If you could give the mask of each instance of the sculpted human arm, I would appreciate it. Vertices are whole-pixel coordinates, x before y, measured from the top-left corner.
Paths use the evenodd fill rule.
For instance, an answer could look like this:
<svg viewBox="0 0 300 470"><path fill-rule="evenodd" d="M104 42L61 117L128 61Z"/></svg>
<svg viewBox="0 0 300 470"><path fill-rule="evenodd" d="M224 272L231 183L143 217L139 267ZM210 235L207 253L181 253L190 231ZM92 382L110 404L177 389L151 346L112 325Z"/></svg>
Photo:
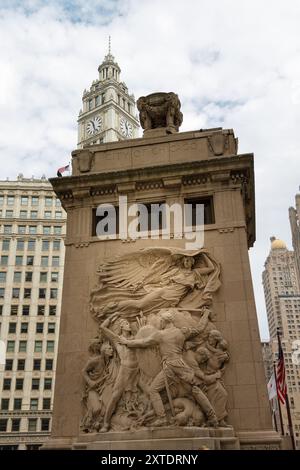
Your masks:
<svg viewBox="0 0 300 470"><path fill-rule="evenodd" d="M107 328L100 325L99 328L107 339L115 346L116 345L114 344L119 342L119 336Z"/></svg>
<svg viewBox="0 0 300 470"><path fill-rule="evenodd" d="M159 332L156 332L146 338L136 339L132 340L128 340L124 338L120 338L120 343L132 348L145 348L157 345L159 344Z"/></svg>
<svg viewBox="0 0 300 470"><path fill-rule="evenodd" d="M206 263L206 267L200 267L195 269L201 274L209 274L213 272L215 268L214 269L214 265L210 259L204 254L202 254L203 258L204 259Z"/></svg>
<svg viewBox="0 0 300 470"><path fill-rule="evenodd" d="M110 318L107 318L99 327L100 330L106 338L110 340L113 345L115 345L115 343L119 342L119 336L107 328L108 325L110 324L111 320Z"/></svg>
<svg viewBox="0 0 300 470"><path fill-rule="evenodd" d="M205 329L208 323L209 318L210 314L210 310L206 309L205 309L203 314L202 314L201 318L196 327L186 328L182 328L182 331L185 336L186 339L196 336L202 333Z"/></svg>

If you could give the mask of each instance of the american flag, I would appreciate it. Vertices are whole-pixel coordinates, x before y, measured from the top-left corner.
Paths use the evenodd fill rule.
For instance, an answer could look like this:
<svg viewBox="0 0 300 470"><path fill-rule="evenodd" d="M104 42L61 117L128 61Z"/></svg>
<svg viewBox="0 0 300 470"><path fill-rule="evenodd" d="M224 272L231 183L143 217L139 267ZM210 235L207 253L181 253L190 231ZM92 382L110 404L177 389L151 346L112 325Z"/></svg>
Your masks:
<svg viewBox="0 0 300 470"><path fill-rule="evenodd" d="M287 392L287 387L285 379L285 372L284 357L282 348L280 340L279 340L278 344L279 348L278 356L278 360L276 368L277 387L277 391L278 397L279 399L282 404L285 404Z"/></svg>

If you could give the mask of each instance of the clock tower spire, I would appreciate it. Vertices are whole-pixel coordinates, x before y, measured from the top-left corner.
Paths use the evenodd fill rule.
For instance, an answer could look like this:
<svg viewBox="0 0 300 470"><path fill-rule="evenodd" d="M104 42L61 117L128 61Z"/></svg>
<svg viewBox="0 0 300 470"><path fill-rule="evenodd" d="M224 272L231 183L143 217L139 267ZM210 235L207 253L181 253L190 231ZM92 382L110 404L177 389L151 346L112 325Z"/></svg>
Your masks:
<svg viewBox="0 0 300 470"><path fill-rule="evenodd" d="M120 81L121 70L119 66L111 52L111 40L109 35L109 42L108 53L98 68L98 79L93 82L89 90L84 90L82 100L83 104L78 117L78 148L82 148L86 146L121 140L134 138L138 137L139 123L136 114L134 94L129 94L126 84Z"/></svg>

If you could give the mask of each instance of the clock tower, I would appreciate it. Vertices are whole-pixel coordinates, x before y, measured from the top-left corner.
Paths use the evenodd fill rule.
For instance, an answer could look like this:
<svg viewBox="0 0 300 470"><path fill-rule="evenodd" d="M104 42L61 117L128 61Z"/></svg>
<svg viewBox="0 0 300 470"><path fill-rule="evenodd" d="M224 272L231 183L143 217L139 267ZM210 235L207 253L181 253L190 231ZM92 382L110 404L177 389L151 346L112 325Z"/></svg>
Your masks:
<svg viewBox="0 0 300 470"><path fill-rule="evenodd" d="M78 148L82 148L90 145L135 138L138 137L139 123L136 114L134 94L129 94L126 84L120 81L120 74L121 70L110 50L110 42L109 44L109 51L102 63L98 68L99 75L98 79L93 82L89 90L84 90L82 99L83 105L79 113L78 124Z"/></svg>

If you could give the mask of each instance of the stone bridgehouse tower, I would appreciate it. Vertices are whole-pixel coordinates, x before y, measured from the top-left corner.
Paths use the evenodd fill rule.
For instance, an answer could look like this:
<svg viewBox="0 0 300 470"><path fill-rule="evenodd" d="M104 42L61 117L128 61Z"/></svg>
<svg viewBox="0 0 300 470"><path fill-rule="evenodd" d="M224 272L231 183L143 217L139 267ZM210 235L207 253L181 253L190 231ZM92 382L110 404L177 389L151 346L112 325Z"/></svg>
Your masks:
<svg viewBox="0 0 300 470"><path fill-rule="evenodd" d="M175 93L156 93L137 100L144 137L83 146L72 153L72 177L51 179L51 183L67 214L66 257L52 432L47 448L97 449L198 449L205 446L211 449L278 449L282 446L280 437L273 431L264 373L248 253L255 240L254 171L253 154L238 154L237 141L232 130L208 129L199 131L179 132L182 119L179 99ZM162 218L157 239L148 238L151 226L134 239L120 230L122 219L115 227L116 236L97 236L97 228L105 215L96 212L100 203L116 209L116 215L122 213L119 196L127 196L127 204L143 203L148 212L153 204L191 204L193 215L197 204L204 206L204 246L187 249L185 237L179 238L173 229L168 239L162 237L165 222Z"/></svg>

